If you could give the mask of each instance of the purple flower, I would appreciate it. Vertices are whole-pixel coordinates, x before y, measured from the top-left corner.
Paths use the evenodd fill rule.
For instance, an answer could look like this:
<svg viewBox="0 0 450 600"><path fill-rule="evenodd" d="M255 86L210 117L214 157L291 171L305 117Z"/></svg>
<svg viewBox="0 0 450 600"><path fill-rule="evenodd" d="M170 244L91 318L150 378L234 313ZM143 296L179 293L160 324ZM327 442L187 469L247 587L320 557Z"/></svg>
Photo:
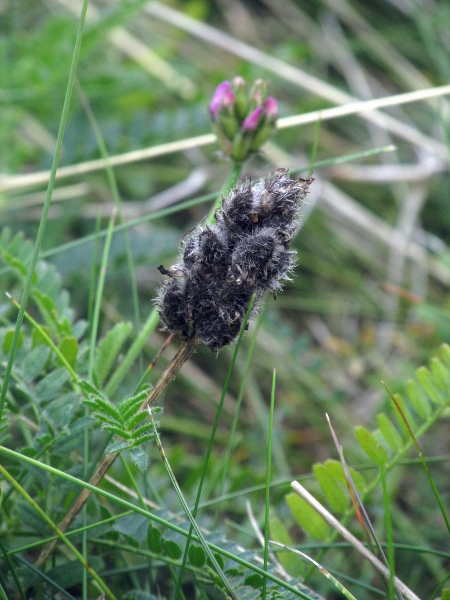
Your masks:
<svg viewBox="0 0 450 600"><path fill-rule="evenodd" d="M233 94L233 98L234 100L234 95L232 91L231 83L228 81L222 81L217 87L209 107L209 110L214 121L217 121L218 115L221 108L226 98L228 97L228 101L230 100L229 93Z"/></svg>
<svg viewBox="0 0 450 600"><path fill-rule="evenodd" d="M260 119L261 115L264 110L264 106L258 106L245 120L242 125L242 131L255 131L258 126Z"/></svg>

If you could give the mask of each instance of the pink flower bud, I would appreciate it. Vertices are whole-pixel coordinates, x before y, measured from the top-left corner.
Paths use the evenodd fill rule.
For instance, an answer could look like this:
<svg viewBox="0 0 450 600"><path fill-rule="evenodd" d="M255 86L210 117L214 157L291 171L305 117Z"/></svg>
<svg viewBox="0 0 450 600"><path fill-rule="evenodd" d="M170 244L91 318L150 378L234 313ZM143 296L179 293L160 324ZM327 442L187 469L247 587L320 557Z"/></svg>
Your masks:
<svg viewBox="0 0 450 600"><path fill-rule="evenodd" d="M242 131L254 131L258 126L261 115L264 110L264 106L258 106L245 120L242 125Z"/></svg>
<svg viewBox="0 0 450 600"><path fill-rule="evenodd" d="M232 93L231 87L231 83L228 81L222 81L217 87L209 107L210 114L214 121L217 121L219 111L223 104L226 95L230 92Z"/></svg>
<svg viewBox="0 0 450 600"><path fill-rule="evenodd" d="M243 77L239 76L237 76L233 79L232 83L233 87L235 90L242 87L244 88L247 86L246 82Z"/></svg>
<svg viewBox="0 0 450 600"><path fill-rule="evenodd" d="M233 107L235 99L235 95L231 90L224 94L222 101L221 107L229 108Z"/></svg>
<svg viewBox="0 0 450 600"><path fill-rule="evenodd" d="M268 97L264 105L265 112L268 118L272 121L276 120L278 116L278 110L277 101L272 97Z"/></svg>

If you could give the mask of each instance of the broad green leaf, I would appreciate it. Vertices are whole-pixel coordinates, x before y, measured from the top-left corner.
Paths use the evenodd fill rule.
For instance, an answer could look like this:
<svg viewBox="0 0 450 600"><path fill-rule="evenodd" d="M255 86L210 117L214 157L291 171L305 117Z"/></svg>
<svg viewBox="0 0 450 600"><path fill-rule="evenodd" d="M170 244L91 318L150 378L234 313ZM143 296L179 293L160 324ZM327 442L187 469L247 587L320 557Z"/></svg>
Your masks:
<svg viewBox="0 0 450 600"><path fill-rule="evenodd" d="M32 292L33 297L41 312L44 317L47 324L53 324L58 325L56 316L57 317L58 313L57 308L51 296L45 293L38 289L34 288L33 287Z"/></svg>
<svg viewBox="0 0 450 600"><path fill-rule="evenodd" d="M336 480L320 462L313 465L313 472L329 503L332 509L340 513L346 512L349 504L349 499Z"/></svg>
<svg viewBox="0 0 450 600"><path fill-rule="evenodd" d="M47 571L49 577L60 586L67 589L82 582L83 566L78 560L75 561L69 561L52 568ZM103 556L92 556L88 564L99 573L104 569Z"/></svg>
<svg viewBox="0 0 450 600"><path fill-rule="evenodd" d="M50 373L36 385L35 392L35 396L41 401L51 400L59 394L63 385L69 380L70 376L65 367L60 367Z"/></svg>
<svg viewBox="0 0 450 600"><path fill-rule="evenodd" d="M104 383L111 369L115 363L118 355L123 344L131 331L133 326L130 322L122 322L113 327L103 339L99 343L96 349L95 355L94 368L97 380L100 386Z"/></svg>
<svg viewBox="0 0 450 600"><path fill-rule="evenodd" d="M223 556L217 553L213 553L213 555L217 563L222 570L224 569L224 560ZM208 556L207 560L207 564L210 568L214 568L212 564L211 560Z"/></svg>
<svg viewBox="0 0 450 600"><path fill-rule="evenodd" d="M60 344L60 351L71 367L75 368L77 359L78 351L78 343L75 337L71 336L65 336L62 340Z"/></svg>
<svg viewBox="0 0 450 600"><path fill-rule="evenodd" d="M128 515L117 520L114 525L114 529L124 536L134 544L138 545L146 541L148 529L148 520L141 515Z"/></svg>
<svg viewBox="0 0 450 600"><path fill-rule="evenodd" d="M33 529L37 534L43 535L49 532L49 526L40 515L36 512L32 506L20 500L16 500L15 505L15 510L17 511L17 515L20 519L21 525L28 530ZM47 473L42 472L42 477L40 484L44 490L50 484L51 483Z"/></svg>
<svg viewBox="0 0 450 600"><path fill-rule="evenodd" d="M340 462L336 460L329 459L324 463L324 466L329 473L343 485L347 485L343 466ZM348 467L350 474L355 485L358 491L362 491L366 487L366 482L364 478L361 474L351 467Z"/></svg>
<svg viewBox="0 0 450 600"><path fill-rule="evenodd" d="M150 551L156 554L160 554L162 552L163 544L162 536L160 531L156 528L149 524L147 532L147 541L148 547Z"/></svg>
<svg viewBox="0 0 450 600"><path fill-rule="evenodd" d="M408 395L412 405L418 414L421 418L426 419L430 417L432 412L432 408L430 403L423 389L419 386L417 382L413 380L408 380L407 387Z"/></svg>
<svg viewBox="0 0 450 600"><path fill-rule="evenodd" d="M442 344L440 348L441 352L442 358L446 366L450 369L450 346L447 344Z"/></svg>
<svg viewBox="0 0 450 600"><path fill-rule="evenodd" d="M292 492L285 497L291 511L294 517L299 524L308 534L317 539L323 541L327 539L330 534L330 530L328 525L324 519L302 498L296 494Z"/></svg>
<svg viewBox="0 0 450 600"><path fill-rule="evenodd" d="M83 336L87 329L88 323L86 320L81 319L76 322L76 323L72 325L72 335L78 340L80 340Z"/></svg>
<svg viewBox="0 0 450 600"><path fill-rule="evenodd" d="M32 334L32 347L34 348L40 345L48 345L48 341L43 335L43 333L47 335L50 340L52 338L50 328L44 325L39 328L41 329L34 328Z"/></svg>
<svg viewBox="0 0 450 600"><path fill-rule="evenodd" d="M67 296L67 292L61 292L62 280L60 275L56 269L55 266L44 261L39 261L36 266L37 282L36 280L35 288L46 294L50 298L58 300L63 293Z"/></svg>
<svg viewBox="0 0 450 600"><path fill-rule="evenodd" d="M377 421L381 431L386 441L391 448L395 451L399 450L403 445L403 441L401 436L397 430L394 425L390 420L384 413L377 414Z"/></svg>
<svg viewBox="0 0 450 600"><path fill-rule="evenodd" d="M277 551L277 558L289 574L295 577L301 577L304 572L304 564L302 560L291 551L279 548ZM294 544L287 530L281 520L277 515L269 519L269 524L270 538L273 540L288 546L293 546Z"/></svg>
<svg viewBox="0 0 450 600"><path fill-rule="evenodd" d="M163 551L164 554L170 558L177 560L181 557L182 553L182 549L181 548L175 541L171 540L164 540Z"/></svg>
<svg viewBox="0 0 450 600"><path fill-rule="evenodd" d="M22 366L22 375L24 380L29 383L38 377L41 373L50 355L50 347L38 347L31 350L27 356Z"/></svg>
<svg viewBox="0 0 450 600"><path fill-rule="evenodd" d="M252 574L246 577L244 581L244 584L249 586L255 589L259 589L262 588L263 582L263 578L260 574L256 573L252 573ZM257 598L259 599L260 595L258 594Z"/></svg>
<svg viewBox="0 0 450 600"><path fill-rule="evenodd" d="M77 419L71 424L70 429L71 431L75 431L79 429L83 429L84 430L87 426L88 428L92 426L92 419L88 416L84 416L82 417ZM67 398L68 394L63 398Z"/></svg>
<svg viewBox="0 0 450 600"><path fill-rule="evenodd" d="M203 548L196 544L190 544L188 555L190 563L195 567L198 568L203 568L206 563L206 554Z"/></svg>
<svg viewBox="0 0 450 600"><path fill-rule="evenodd" d="M72 422L75 413L79 410L80 400L80 396L78 392L70 392L59 396L48 404L42 414L46 416L51 422L57 431L61 433L65 429L75 430L73 429L80 427L80 421L82 421L82 427L86 427L88 425L92 425L92 419L78 419L74 422Z"/></svg>
<svg viewBox="0 0 450 600"><path fill-rule="evenodd" d="M422 366L417 371L417 376L421 385L432 401L438 404L442 403L445 399L445 396L438 386L430 372L426 367Z"/></svg>
<svg viewBox="0 0 450 600"><path fill-rule="evenodd" d="M387 462L388 458L386 452L379 442L376 439L372 433L362 426L355 427L355 433L357 440L361 447L371 460L377 464L381 465Z"/></svg>
<svg viewBox="0 0 450 600"><path fill-rule="evenodd" d="M129 453L132 460L141 471L146 471L148 464L148 458L147 454L143 451L141 447L138 447L130 449Z"/></svg>
<svg viewBox="0 0 450 600"><path fill-rule="evenodd" d="M450 600L450 589L443 589L441 595L441 600Z"/></svg>
<svg viewBox="0 0 450 600"><path fill-rule="evenodd" d="M14 334L14 330L8 330L5 334L3 342L3 352L4 354L8 354L10 352L13 340ZM23 335L20 331L18 339L17 348L21 348L23 344Z"/></svg>
<svg viewBox="0 0 450 600"><path fill-rule="evenodd" d="M82 451L83 438L84 434L83 429L79 429L73 430L72 429L67 433L65 434L56 441L52 446L52 453L56 456L61 456L68 457L72 451Z"/></svg>
<svg viewBox="0 0 450 600"><path fill-rule="evenodd" d="M433 357L431 361L431 370L435 380L439 386L443 391L450 391L450 372L442 362L437 358Z"/></svg>

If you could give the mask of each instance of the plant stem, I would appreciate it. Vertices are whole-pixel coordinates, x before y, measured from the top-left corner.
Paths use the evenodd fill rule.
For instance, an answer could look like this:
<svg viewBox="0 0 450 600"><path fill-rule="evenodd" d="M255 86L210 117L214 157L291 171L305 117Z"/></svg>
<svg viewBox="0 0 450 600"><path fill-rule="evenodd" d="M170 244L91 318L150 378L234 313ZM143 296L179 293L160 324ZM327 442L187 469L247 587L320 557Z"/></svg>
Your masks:
<svg viewBox="0 0 450 600"><path fill-rule="evenodd" d="M178 351L153 388L139 409L143 410L150 406L154 406L157 401L167 386L174 378L183 365L194 352L199 342L195 337L193 337L183 342ZM91 490L84 488L75 501L59 525L58 530L64 533L75 519L91 495ZM116 452L105 456L100 463L88 482L93 486L97 486L118 456L120 452ZM43 566L57 544L58 540L53 540L43 549L36 562L36 566Z"/></svg>
<svg viewBox="0 0 450 600"><path fill-rule="evenodd" d="M222 189L216 201L211 208L206 220L206 224L210 224L214 222L215 218L215 212L217 208L220 208L222 197L227 195L232 190L242 171L243 163L239 162L233 162L232 168L229 173L227 178L223 184Z"/></svg>

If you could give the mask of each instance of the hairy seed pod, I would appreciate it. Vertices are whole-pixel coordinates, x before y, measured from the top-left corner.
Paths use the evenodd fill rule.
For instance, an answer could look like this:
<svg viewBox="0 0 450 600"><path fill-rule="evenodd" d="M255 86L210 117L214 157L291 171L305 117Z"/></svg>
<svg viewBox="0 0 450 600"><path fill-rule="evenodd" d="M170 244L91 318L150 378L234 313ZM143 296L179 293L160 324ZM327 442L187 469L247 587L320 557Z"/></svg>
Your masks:
<svg viewBox="0 0 450 600"><path fill-rule="evenodd" d="M222 347L232 342L238 335L253 295L255 300L250 317L258 312L258 303L266 291L271 291L273 295L280 291L295 263L295 252L289 250L290 243L299 226L299 214L302 202L312 181L303 179L290 180L287 169L279 169L266 180L262 180L254 185L249 181L231 191L227 198L223 198L221 210L216 210L216 224L205 227L199 226L193 230L184 246L181 262L167 270L161 266L157 268L170 279L161 286L156 301L160 315L166 329L185 337L195 336L213 351L217 352Z"/></svg>

